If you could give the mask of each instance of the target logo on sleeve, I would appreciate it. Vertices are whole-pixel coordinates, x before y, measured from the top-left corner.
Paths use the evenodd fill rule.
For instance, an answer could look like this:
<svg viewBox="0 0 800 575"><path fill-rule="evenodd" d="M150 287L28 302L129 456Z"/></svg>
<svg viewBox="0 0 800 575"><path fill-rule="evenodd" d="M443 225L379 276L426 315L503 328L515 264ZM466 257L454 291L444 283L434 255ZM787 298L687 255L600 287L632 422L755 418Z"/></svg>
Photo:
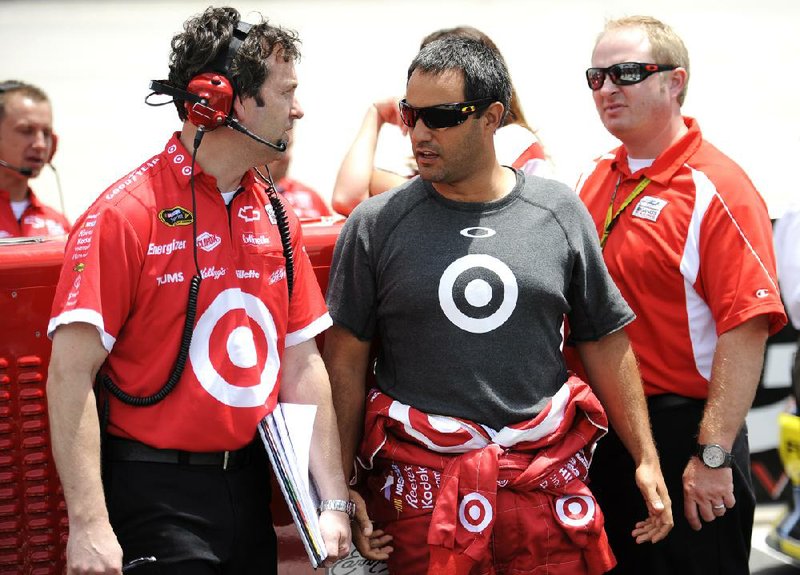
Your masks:
<svg viewBox="0 0 800 575"><path fill-rule="evenodd" d="M593 519L595 515L595 502L591 497L579 495L568 495L560 498L556 500L555 505L557 515L560 521L564 524L571 527L582 527L588 525Z"/></svg>
<svg viewBox="0 0 800 575"><path fill-rule="evenodd" d="M233 407L255 407L264 405L275 387L280 366L277 339L277 332L273 317L262 301L254 295L244 292L237 287L221 291L197 321L189 353L192 367L197 380L208 393L223 404ZM258 384L249 386L232 384L226 377L233 379L233 374L245 374L258 367L260 358L264 358L263 367L258 375ZM246 313L249 323L225 321L225 316L230 313L242 313Z"/></svg>
<svg viewBox="0 0 800 575"><path fill-rule="evenodd" d="M477 533L482 531L490 524L493 519L493 507L486 497L476 492L472 492L464 496L459 506L458 514L459 520L464 528L473 533Z"/></svg>
<svg viewBox="0 0 800 575"><path fill-rule="evenodd" d="M457 259L446 268L440 280L438 293L440 306L447 318L460 329L473 333L486 333L494 330L501 326L510 318L517 304L519 288L514 274L507 265L495 257L483 254L470 254Z"/></svg>

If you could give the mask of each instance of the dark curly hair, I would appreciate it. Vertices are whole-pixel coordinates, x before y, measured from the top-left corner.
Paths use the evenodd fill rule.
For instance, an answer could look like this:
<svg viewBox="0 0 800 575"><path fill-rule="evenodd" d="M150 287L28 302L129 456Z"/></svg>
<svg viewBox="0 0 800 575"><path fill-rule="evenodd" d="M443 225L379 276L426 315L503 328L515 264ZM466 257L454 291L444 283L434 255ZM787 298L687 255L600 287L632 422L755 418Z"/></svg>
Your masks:
<svg viewBox="0 0 800 575"><path fill-rule="evenodd" d="M172 85L184 90L195 75L212 70L211 66L221 52L227 51L240 15L236 9L229 7L209 7L201 14L195 16L185 22L183 31L172 38L168 81ZM262 16L259 22L253 25L243 43L234 57L227 75L239 97L254 97L258 105L263 106L259 91L270 72L268 60L274 51L279 50L285 62L300 60L299 41L297 32L269 24ZM175 103L180 120L186 120L187 115L183 100L175 99Z"/></svg>

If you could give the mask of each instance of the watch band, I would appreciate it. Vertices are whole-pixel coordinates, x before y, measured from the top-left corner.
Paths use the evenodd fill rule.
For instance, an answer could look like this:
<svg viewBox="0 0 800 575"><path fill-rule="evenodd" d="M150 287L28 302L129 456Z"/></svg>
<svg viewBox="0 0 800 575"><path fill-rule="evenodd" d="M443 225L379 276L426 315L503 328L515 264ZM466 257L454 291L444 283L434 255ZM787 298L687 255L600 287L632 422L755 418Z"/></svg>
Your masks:
<svg viewBox="0 0 800 575"><path fill-rule="evenodd" d="M356 507L354 501L342 500L321 500L319 507L319 512L331 510L346 513L351 520L354 519Z"/></svg>

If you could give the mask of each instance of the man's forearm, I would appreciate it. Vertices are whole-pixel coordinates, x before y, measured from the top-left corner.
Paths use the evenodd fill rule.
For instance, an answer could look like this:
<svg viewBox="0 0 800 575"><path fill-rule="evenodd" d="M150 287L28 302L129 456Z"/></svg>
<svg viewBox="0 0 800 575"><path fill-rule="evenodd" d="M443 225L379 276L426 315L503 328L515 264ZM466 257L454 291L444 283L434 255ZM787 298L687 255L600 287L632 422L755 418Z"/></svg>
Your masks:
<svg viewBox="0 0 800 575"><path fill-rule="evenodd" d="M312 432L309 467L322 499L347 499L347 488L341 465L341 457L336 419L331 400L330 387L323 363L312 341L287 349L284 356L284 377L281 384L280 399L284 402L316 405L316 412Z"/></svg>
<svg viewBox="0 0 800 575"><path fill-rule="evenodd" d="M730 450L750 408L759 382L763 364L765 345L768 334L768 324L766 316L758 316L723 334L719 337L714 357L707 401L703 419L698 432L698 443L717 443Z"/></svg>
<svg viewBox="0 0 800 575"><path fill-rule="evenodd" d="M335 326L327 332L323 355L330 379L333 402L337 420L341 445L343 467L348 480L353 472L355 459L362 434L366 396L365 380L370 346L369 342L361 342L343 328Z"/></svg>
<svg viewBox="0 0 800 575"><path fill-rule="evenodd" d="M589 378L589 383L605 408L611 425L637 464L654 459L658 457L652 437L647 406L636 360L624 331L620 330L597 341L579 344L578 348Z"/></svg>
<svg viewBox="0 0 800 575"><path fill-rule="evenodd" d="M83 385L83 393L76 393L68 383L51 377L48 382L48 407L50 423L52 451L63 489L71 524L86 523L99 520L108 521L100 470L100 441L99 424L94 396L90 386Z"/></svg>

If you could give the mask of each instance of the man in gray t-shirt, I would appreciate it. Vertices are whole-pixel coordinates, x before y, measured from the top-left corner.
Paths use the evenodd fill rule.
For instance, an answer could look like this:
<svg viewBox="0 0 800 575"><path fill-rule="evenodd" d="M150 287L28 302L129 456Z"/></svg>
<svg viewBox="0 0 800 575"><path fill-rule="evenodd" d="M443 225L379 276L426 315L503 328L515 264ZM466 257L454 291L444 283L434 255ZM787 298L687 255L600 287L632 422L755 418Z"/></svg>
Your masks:
<svg viewBox="0 0 800 575"><path fill-rule="evenodd" d="M644 398L634 358L622 327L635 317L606 272L593 224L579 199L566 186L500 166L495 155L493 137L509 106L510 82L502 59L478 41L449 37L424 47L410 66L406 97L400 104L402 120L408 126L420 176L398 188L362 203L351 215L341 233L332 262L327 300L334 326L326 335L324 357L330 374L346 470L352 470L364 422L365 378L373 340L379 342L375 376L378 389L394 400L425 413L461 418L495 432L539 415L568 378L561 352L563 320L567 316L570 336L587 365L595 391L615 427L627 430L626 443L638 465L637 475L650 513L635 536L653 543L666 535L672 522L670 506L650 432ZM372 530L361 498L354 492L361 529L354 529L354 542L369 560L389 557L391 536Z"/></svg>

